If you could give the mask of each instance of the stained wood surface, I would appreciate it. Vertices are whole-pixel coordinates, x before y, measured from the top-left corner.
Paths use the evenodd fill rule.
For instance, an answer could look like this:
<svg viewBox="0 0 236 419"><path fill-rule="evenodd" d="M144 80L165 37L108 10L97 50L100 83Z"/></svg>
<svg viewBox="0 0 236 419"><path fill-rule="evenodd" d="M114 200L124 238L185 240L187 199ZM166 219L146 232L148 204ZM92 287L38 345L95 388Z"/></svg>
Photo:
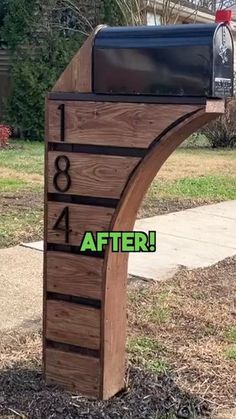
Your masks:
<svg viewBox="0 0 236 419"><path fill-rule="evenodd" d="M106 156L78 153L67 153L49 152L49 179L48 184L49 192L56 193L53 183L55 172L54 162L58 155L67 155L72 163L69 172L71 179L71 188L65 193L77 195L110 198L121 198L116 210L107 208L52 202L48 202L48 242L65 244L64 233L52 229L63 208L68 205L70 212L69 227L73 230L70 236L70 244L79 245L85 230L132 230L139 206L152 180L165 161L181 142L193 132L222 113L223 101L218 104L212 101L203 106L195 105L147 105L146 119L136 114L137 104L129 104L135 108L127 110L125 103L118 109L118 104L96 103L89 109L85 103L77 103L71 115L68 107L66 119L71 125L66 126L66 142L99 145L116 145L132 147L145 147L162 132L159 139L142 160L137 158ZM91 276L95 281L97 271L99 282L102 278L102 309L98 310L100 321L94 319L87 321L81 313L81 305L48 299L47 308L46 328L51 340L70 343L78 346L86 344L92 349L100 349L101 359L88 362L82 356L61 351L46 347L46 371L47 381L56 383L70 390L77 390L84 394L107 399L115 394L124 387L125 363L126 307L126 287L128 254L114 253L107 249L103 266L96 267ZM68 255L78 257L82 266L81 274L77 277L76 273L80 266L73 265L73 258L68 262L62 263L61 274L58 275L61 290L66 289L66 281L63 282L71 268L71 276L75 277L76 283L86 278L90 281L85 260L83 265L80 255ZM49 260L46 273L48 278L46 287L54 291L57 283L57 273L60 268L53 257ZM50 132L47 136L47 140L58 141L59 123L56 119L55 111L50 110ZM83 322L86 322L87 332L85 336L81 336L84 332ZM69 289L74 289L74 282L69 280ZM95 294L101 292L101 287L96 285ZM94 341L93 331L99 333ZM90 292L85 284L84 289L86 293ZM78 139L76 132L77 128L80 135ZM49 258L55 253L48 252ZM77 110L81 107L83 115ZM61 304L66 307L64 312ZM197 113L190 115L193 110ZM53 106L59 105L55 101ZM59 303L60 307L53 305ZM77 305L71 310L72 305Z"/></svg>
<svg viewBox="0 0 236 419"><path fill-rule="evenodd" d="M54 384L62 386L65 389L72 392L78 392L85 395L97 398L99 397L100 380L100 363L98 359L91 357L84 356L74 353L66 352L50 348L46 348L45 352L46 366L46 379L48 384Z"/></svg>
<svg viewBox="0 0 236 419"><path fill-rule="evenodd" d="M87 298L97 299L100 300L102 292L102 274L103 260L97 258L58 252L47 252L47 291Z"/></svg>
<svg viewBox="0 0 236 419"><path fill-rule="evenodd" d="M134 157L112 156L97 155L91 154L75 153L53 152L48 152L48 191L52 193L57 193L59 192L55 187L53 183L53 179L57 171L55 167L55 161L58 156L67 156L70 162L70 168L68 172L71 179L71 187L64 193L70 194L97 197L112 198L119 198L126 183L129 175L141 159ZM58 177L58 183L61 188L63 188L66 182L66 178L63 174Z"/></svg>
<svg viewBox="0 0 236 419"><path fill-rule="evenodd" d="M114 209L84 205L70 204L54 202L48 202L48 228L47 237L49 243L54 243L65 244L65 232L62 230L54 229L55 224L60 216L64 208L68 206L69 212L69 227L70 231L69 236L69 244L74 245L80 245L85 232L90 231L94 232L101 231L108 231L109 226ZM63 228L65 225L64 220L61 224Z"/></svg>
<svg viewBox="0 0 236 419"><path fill-rule="evenodd" d="M122 388L122 372L124 371L125 359L125 345L126 313L125 307L126 301L126 285L128 261L128 255L124 253L113 253L108 247L105 258L106 264L104 279L104 288L102 312L102 334L101 339L104 344L102 351L103 378L102 397L106 399L110 397ZM138 167L133 173L123 192L122 197L113 217L111 227L111 231L119 231L132 230L134 225L138 210L145 194L153 179L163 164L171 154L181 143L186 138L202 126L213 119L222 114L222 103L219 103L218 109L214 103L210 113L206 113L206 109L202 109L195 108L198 112L184 120L165 133L162 137L144 158Z"/></svg>
<svg viewBox="0 0 236 419"><path fill-rule="evenodd" d="M208 99L206 103L206 108L205 106L206 112L207 113L212 113L223 114L225 111L225 107L226 103L225 100L221 99L215 100L211 99L213 100Z"/></svg>
<svg viewBox="0 0 236 419"><path fill-rule="evenodd" d="M54 142L60 142L60 112L58 107L61 103L65 103L65 142L69 143L107 145L125 147L140 147L147 148L154 139L168 126L187 113L189 113L196 109L196 105L162 105L135 103L77 102L66 102L49 101L49 110L50 114L48 140Z"/></svg>
<svg viewBox="0 0 236 419"><path fill-rule="evenodd" d="M95 35L106 25L99 25L87 39L77 53L73 58L70 63L60 77L51 91L58 92L78 92L85 93L92 92L92 51L94 39Z"/></svg>
<svg viewBox="0 0 236 419"><path fill-rule="evenodd" d="M102 327L101 331L102 347L102 362L103 384L101 391L101 395L102 399L108 399L126 386L124 381L126 365L126 350L125 346L126 340L127 304L127 275L128 253L112 253L112 258L110 253L107 253L106 264L106 269L104 277L104 289L102 311Z"/></svg>
<svg viewBox="0 0 236 419"><path fill-rule="evenodd" d="M47 254L46 250L47 242L47 231L48 227L47 225L48 203L48 199L47 201L48 193L47 168L48 168L48 145L47 141L49 124L49 116L48 101L46 98L45 103L45 127L44 150L44 235L43 239L44 243L43 266L43 301L42 326L43 330L42 343L42 351L43 371L44 377L46 370L46 357L45 353L46 347L46 338L45 334L46 326L46 314L47 292Z"/></svg>
<svg viewBox="0 0 236 419"><path fill-rule="evenodd" d="M100 310L95 308L72 303L63 301L47 300L47 312L46 335L47 338L53 341L69 344L91 349L99 349L100 345Z"/></svg>

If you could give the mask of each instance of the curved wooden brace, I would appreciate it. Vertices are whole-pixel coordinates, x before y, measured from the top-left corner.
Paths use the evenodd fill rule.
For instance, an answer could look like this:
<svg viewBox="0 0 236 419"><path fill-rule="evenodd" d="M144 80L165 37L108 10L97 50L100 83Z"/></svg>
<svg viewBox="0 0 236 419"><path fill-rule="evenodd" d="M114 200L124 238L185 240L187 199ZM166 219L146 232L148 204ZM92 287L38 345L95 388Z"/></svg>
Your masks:
<svg viewBox="0 0 236 419"><path fill-rule="evenodd" d="M140 104L140 98L119 98L103 97L92 94L92 52L94 33L79 51L60 78L46 100L46 148L45 225L44 292L44 372L48 383L58 384L71 391L78 391L88 396L105 399L111 397L124 387L126 323L126 292L128 253L112 253L109 247L103 252L81 253L80 246L85 231L132 231L138 209L151 182L165 161L184 139L203 125L224 112L224 100L191 100L187 98L176 104L170 97L170 103L152 103L148 100Z"/></svg>
<svg viewBox="0 0 236 419"><path fill-rule="evenodd" d="M106 257L104 267L104 281L102 339L104 345L103 350L103 363L104 367L103 386L103 398L109 398L118 391L116 390L122 388L124 380L126 358L125 353L126 329L126 304L128 265L129 253L113 253L109 247L106 253ZM109 229L112 231L132 231L140 205L152 181L164 163L172 153L186 138L205 124L220 114L217 112L207 112L205 108L198 110L160 136L143 159L136 168L129 179L124 189L117 209L113 216Z"/></svg>

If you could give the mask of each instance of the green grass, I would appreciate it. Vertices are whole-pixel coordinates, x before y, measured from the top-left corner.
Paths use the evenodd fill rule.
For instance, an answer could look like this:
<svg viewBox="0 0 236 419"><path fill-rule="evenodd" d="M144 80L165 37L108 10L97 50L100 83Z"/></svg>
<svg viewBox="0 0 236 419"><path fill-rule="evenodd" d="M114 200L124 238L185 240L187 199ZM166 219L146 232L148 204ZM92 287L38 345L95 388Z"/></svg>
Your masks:
<svg viewBox="0 0 236 419"><path fill-rule="evenodd" d="M22 180L16 179L15 179L4 178L0 179L0 191L3 192L14 192L26 189L28 186L28 182Z"/></svg>
<svg viewBox="0 0 236 419"><path fill-rule="evenodd" d="M226 339L227 339L229 343L236 343L236 326L233 326L229 328L226 333Z"/></svg>
<svg viewBox="0 0 236 419"><path fill-rule="evenodd" d="M4 179L0 179L0 193L7 193L24 191L39 192L42 190L42 185L32 182L28 182L23 180L17 179L11 178L13 179L6 178L2 178Z"/></svg>
<svg viewBox="0 0 236 419"><path fill-rule="evenodd" d="M210 145L210 144L206 136L202 134L198 133L193 133L188 139L184 141L180 147L183 148L183 147L188 148L205 147L209 147Z"/></svg>
<svg viewBox="0 0 236 419"><path fill-rule="evenodd" d="M236 345L233 345L229 347L226 352L226 357L228 360L235 361L236 363Z"/></svg>
<svg viewBox="0 0 236 419"><path fill-rule="evenodd" d="M165 293L153 294L149 288L144 288L139 290L139 292L133 292L129 293L129 300L133 305L137 307L137 317L141 313L142 320L146 323L150 322L157 325L165 324L167 322L171 319L171 312L168 306L168 301L169 295Z"/></svg>
<svg viewBox="0 0 236 419"><path fill-rule="evenodd" d="M187 199L191 198L195 199L226 200L231 200L236 199L236 177L224 176L204 176L196 178L186 178L171 182L160 181L156 180L154 181L150 190L150 197L155 198L159 197L172 198L182 198Z"/></svg>
<svg viewBox="0 0 236 419"><path fill-rule="evenodd" d="M44 144L39 142L32 142L19 140L11 141L12 148L0 150L0 169L2 173L0 180L0 248L16 245L23 241L28 241L41 239L43 234L43 204L42 200L43 178L43 166Z"/></svg>
<svg viewBox="0 0 236 419"><path fill-rule="evenodd" d="M44 143L35 141L33 142L20 140L16 140L11 143L17 148L14 148L0 151L0 167L11 169L15 170L22 173L35 174L43 175L43 169Z"/></svg>
<svg viewBox="0 0 236 419"><path fill-rule="evenodd" d="M152 338L144 336L134 337L129 339L127 344L127 348L130 355L131 360L140 364L144 366L151 371L155 373L164 373L169 369L167 364L160 354L162 350L158 341Z"/></svg>

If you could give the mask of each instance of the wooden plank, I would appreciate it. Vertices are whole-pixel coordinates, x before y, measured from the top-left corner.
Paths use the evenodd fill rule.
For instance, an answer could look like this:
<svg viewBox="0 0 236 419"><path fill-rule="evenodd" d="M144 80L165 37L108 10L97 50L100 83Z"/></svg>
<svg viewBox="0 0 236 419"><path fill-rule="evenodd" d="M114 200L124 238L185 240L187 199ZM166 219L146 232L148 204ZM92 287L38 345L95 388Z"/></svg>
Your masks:
<svg viewBox="0 0 236 419"><path fill-rule="evenodd" d="M47 311L46 334L47 339L58 342L74 345L85 348L94 349L100 349L100 310L95 308L58 300L47 300Z"/></svg>
<svg viewBox="0 0 236 419"><path fill-rule="evenodd" d="M92 51L93 47L94 39L96 35L105 25L100 25L95 28L93 32L87 39L73 58L65 70L59 78L52 90L52 91L57 92L61 92L65 91L70 92L92 92Z"/></svg>
<svg viewBox="0 0 236 419"><path fill-rule="evenodd" d="M80 205L54 202L48 202L48 227L47 238L49 243L69 244L79 246L85 232L90 231L94 232L101 231L108 231L111 219L114 212L114 209L84 205ZM68 242L66 239L66 232L62 230L65 228L65 217L60 221L59 229L54 227L59 219L65 208L68 208L68 227L69 231L68 238Z"/></svg>
<svg viewBox="0 0 236 419"><path fill-rule="evenodd" d="M45 174L44 183L44 235L43 239L44 243L43 268L43 320L42 324L43 330L43 346L42 350L43 372L45 375L45 360L46 354L45 356L46 340L45 334L46 324L46 313L47 291L47 252L45 251L47 247L47 231L48 227L47 223L48 215L48 203L47 199L48 195L48 175L47 171L48 163L48 144L46 140L48 135L49 121L48 102L46 98L45 103L45 132L44 147L45 145L44 152L44 176Z"/></svg>
<svg viewBox="0 0 236 419"><path fill-rule="evenodd" d="M196 109L196 105L184 105L174 104L163 105L136 103L120 103L98 102L91 102L49 101L49 109L50 115L49 124L48 141L55 142L60 142L60 111L58 108L62 103L65 104L65 142L69 143L118 146L123 147L140 147L147 148L154 139L165 129L183 115Z"/></svg>
<svg viewBox="0 0 236 419"><path fill-rule="evenodd" d="M64 189L68 183L67 176L62 173L57 177L57 185L55 185L55 177L58 172L56 168L56 159L60 156L66 156L69 161L70 168L69 166L68 172L71 182L69 188L65 192L66 194L70 194L97 197L110 198L119 198L130 174L139 162L140 158L117 156L110 156L63 152L48 152L48 191L51 193L57 193ZM61 168L65 169L65 164L62 157L59 162Z"/></svg>
<svg viewBox="0 0 236 419"><path fill-rule="evenodd" d="M99 396L100 372L100 364L99 359L68 352L48 348L45 350L46 356L46 380L48 384L53 384L58 385L67 390L73 392L79 392L87 396L98 398Z"/></svg>
<svg viewBox="0 0 236 419"><path fill-rule="evenodd" d="M79 297L96 299L100 300L102 292L102 274L103 260L97 258L58 252L47 252L47 291L77 296Z"/></svg>

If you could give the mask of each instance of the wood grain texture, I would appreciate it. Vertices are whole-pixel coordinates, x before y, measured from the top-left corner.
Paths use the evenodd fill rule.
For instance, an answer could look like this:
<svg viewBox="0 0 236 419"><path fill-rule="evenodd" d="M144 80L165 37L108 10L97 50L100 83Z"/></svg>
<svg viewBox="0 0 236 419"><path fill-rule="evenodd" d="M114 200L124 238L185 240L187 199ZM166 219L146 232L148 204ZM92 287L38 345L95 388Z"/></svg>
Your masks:
<svg viewBox="0 0 236 419"><path fill-rule="evenodd" d="M126 333L127 311L127 279L128 253L118 253L108 252L106 260L106 272L104 276L104 290L102 310L102 325L101 332L102 352L101 357L103 377L102 375L101 399L107 400L125 387L126 352Z"/></svg>
<svg viewBox="0 0 236 419"><path fill-rule="evenodd" d="M168 126L187 113L189 113L196 109L196 105L164 105L133 103L72 102L65 101L65 143L107 145L125 147L140 147L147 148L154 139ZM63 102L49 101L48 105L50 114L49 125L48 141L56 142L60 142L60 113L58 106Z"/></svg>
<svg viewBox="0 0 236 419"><path fill-rule="evenodd" d="M119 198L127 181L130 174L139 162L140 158L133 157L113 156L96 155L92 154L55 152L48 152L48 191L51 193L58 193L58 191L53 184L53 179L57 171L55 167L55 161L58 156L67 156L70 162L70 168L68 172L71 179L71 186L65 194L70 194L97 197L110 198ZM58 179L58 184L62 189L65 184L66 178L63 174Z"/></svg>
<svg viewBox="0 0 236 419"><path fill-rule="evenodd" d="M44 151L44 235L43 239L44 243L43 266L43 305L42 303L43 313L42 325L43 329L42 344L42 349L43 373L45 377L46 359L45 349L46 347L46 338L45 334L46 326L46 313L47 291L47 252L45 251L47 242L47 236L48 224L47 226L48 203L47 199L48 195L48 182L47 177L48 177L47 173L48 161L48 145L47 141L49 122L49 115L48 102L49 101L45 100L45 128Z"/></svg>
<svg viewBox="0 0 236 419"><path fill-rule="evenodd" d="M92 50L93 46L94 38L100 29L106 26L104 25L99 25L87 39L77 53L73 58L70 63L60 77L51 91L58 92L76 92L87 93L92 92Z"/></svg>
<svg viewBox="0 0 236 419"><path fill-rule="evenodd" d="M69 243L66 244L79 246L85 232L90 231L94 232L101 231L108 231L109 226L114 209L84 205L69 204L53 202L48 202L48 227L47 238L49 243L54 243L65 244L65 232L62 230L54 229L55 224L65 207L69 207L69 227L70 231L69 236ZM62 228L65 224L62 220Z"/></svg>
<svg viewBox="0 0 236 419"><path fill-rule="evenodd" d="M124 371L125 359L125 350L126 308L126 287L128 260L128 255L124 253L114 253L108 247L105 257L104 291L103 295L101 341L103 343L102 352L102 371L103 375L102 394L102 398L106 399L110 397L122 388L122 372ZM198 112L184 120L165 133L162 137L144 158L131 177L122 195L122 197L113 217L110 229L114 231L129 231L133 229L138 210L149 186L163 164L175 149L190 135L202 126L222 114L222 103L219 102L218 108L214 106L214 112L207 113L205 108L201 110L196 109Z"/></svg>
<svg viewBox="0 0 236 419"><path fill-rule="evenodd" d="M100 310L95 308L72 303L63 301L49 300L47 302L47 311L46 334L47 339L58 342L74 345L85 348L94 349L100 349Z"/></svg>
<svg viewBox="0 0 236 419"><path fill-rule="evenodd" d="M45 352L46 364L46 379L48 384L58 385L67 390L73 393L78 392L87 396L97 398L99 397L100 379L100 363L98 359L77 354L54 349L50 348L46 348Z"/></svg>
<svg viewBox="0 0 236 419"><path fill-rule="evenodd" d="M102 274L103 260L97 258L79 255L70 254L59 252L47 252L47 291L87 298L97 299L100 300L102 295Z"/></svg>
<svg viewBox="0 0 236 419"><path fill-rule="evenodd" d="M69 192L78 195L120 198L119 206L114 210L103 208L101 213L97 212L102 208L97 207L49 202L48 209L48 241L63 243L63 233L57 232L60 236L55 237L55 232L52 227L63 207L68 206L71 210L70 227L75 226L75 231L71 233L72 244L79 244L84 230L101 230L101 224L105 230L116 231L132 230L140 204L151 182L165 161L184 139L206 123L222 114L223 101L208 101L207 105L181 105L177 106L185 117L176 123L176 114L174 118L175 123L170 127L169 123L173 117L173 106L155 105L158 123L163 119L165 123L160 128L163 134L142 160L137 159L133 167L129 167L134 158L119 158L119 165L117 157L109 156L89 155L73 153L65 153L70 156L72 161L70 170L72 182ZM109 247L106 251L104 263L102 270L102 308L100 312L100 345L101 355L100 364L95 365L93 371L89 370L90 365L73 359L73 368L70 360L62 358L62 371L51 356L56 351L51 348L46 348L46 375L48 379L70 390L75 388L87 395L92 395L105 399L111 397L124 387L125 361L126 311L126 297L128 253L112 253ZM78 324L76 320L80 318L76 313L70 313L69 317L62 315L63 321L55 326L54 315L51 314L50 327L55 328L54 335L59 335L60 342L67 330L65 317L74 326L69 332L69 340L77 342L81 340L79 334L75 337L74 333L81 333L76 328ZM128 127L122 117L118 117L117 127L112 131L115 119L110 127L115 142L108 145L117 145L119 140L116 131L123 135L122 125L129 138L126 144L133 147L139 134L139 125L135 119L128 123L133 127L133 131ZM54 164L55 158L63 153L49 152L49 192L56 192L53 187L52 180L55 173ZM154 140L157 136L157 132L147 118L146 125L146 132L151 132L150 141ZM90 133L90 123L82 129L91 134L91 144L97 144L94 134ZM91 339L88 331L83 339ZM91 374L98 380L95 384L91 378ZM81 375L85 374L85 385L82 381ZM116 104L110 108L112 116L112 107L117 111ZM104 113L103 103L99 105ZM55 272L53 281L57 281ZM146 104L149 110L152 105ZM56 260L53 266L57 269ZM77 353L71 356L80 357ZM76 371L73 370L76 361ZM193 110L197 113L190 115ZM99 107L97 111L99 117ZM108 118L106 124L109 124ZM93 128L95 133L95 124ZM145 137L145 128L143 132Z"/></svg>

